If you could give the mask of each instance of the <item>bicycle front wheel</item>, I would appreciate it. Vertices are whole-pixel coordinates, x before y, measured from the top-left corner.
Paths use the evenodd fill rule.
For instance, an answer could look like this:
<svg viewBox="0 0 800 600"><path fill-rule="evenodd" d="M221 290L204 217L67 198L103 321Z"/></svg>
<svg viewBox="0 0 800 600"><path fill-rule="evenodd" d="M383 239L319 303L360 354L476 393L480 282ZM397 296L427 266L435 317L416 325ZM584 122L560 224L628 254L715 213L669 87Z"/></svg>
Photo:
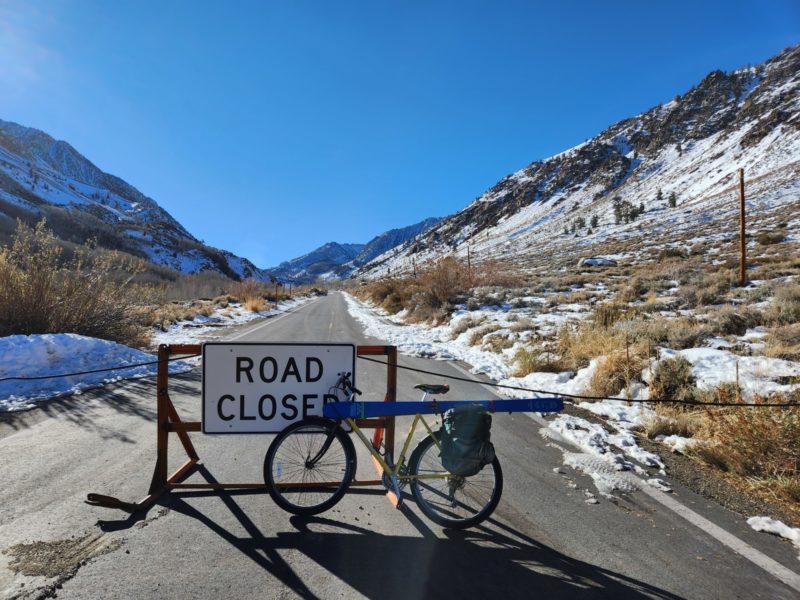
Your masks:
<svg viewBox="0 0 800 600"><path fill-rule="evenodd" d="M335 421L316 417L309 417L286 428L274 439L267 452L264 465L264 477L269 493L278 506L293 514L307 516L317 514L331 508L344 496L356 470L356 453L350 438ZM320 452L330 439L330 445L318 460L312 461Z"/></svg>
<svg viewBox="0 0 800 600"><path fill-rule="evenodd" d="M495 509L502 495L503 479L499 461L496 457L477 474L469 477L463 477L450 474L442 465L438 448L433 436L429 435L418 444L409 460L409 470L411 477L411 489L417 504L422 512L432 521L446 528L463 529L477 525L489 517Z"/></svg>

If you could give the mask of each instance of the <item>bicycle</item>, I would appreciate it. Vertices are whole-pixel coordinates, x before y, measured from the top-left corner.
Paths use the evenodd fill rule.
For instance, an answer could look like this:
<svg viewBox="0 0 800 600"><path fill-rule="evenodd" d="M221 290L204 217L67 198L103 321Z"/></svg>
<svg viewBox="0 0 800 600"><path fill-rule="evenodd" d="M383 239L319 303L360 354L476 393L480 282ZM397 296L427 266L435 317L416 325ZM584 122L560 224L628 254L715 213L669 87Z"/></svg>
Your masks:
<svg viewBox="0 0 800 600"><path fill-rule="evenodd" d="M502 469L496 456L474 476L463 477L449 473L443 466L439 457L441 430L434 431L422 415L423 410L414 413L414 418L396 462L390 452L383 453L365 436L356 423L356 416L364 417L364 404L380 405L385 403L360 403L362 413L338 417L308 417L287 427L272 442L265 457L264 476L269 493L278 506L293 514L307 516L318 514L331 508L345 495L356 471L356 451L343 423L360 439L383 470L383 484L396 496L398 508L403 500L402 491L408 484L419 508L431 521L447 528L463 529L479 524L491 515L499 502L503 487ZM347 401L338 404L354 403L356 396L362 393L350 382L350 373L342 373L333 389L346 395ZM429 394L440 395L450 390L448 385L421 384L414 387L423 391L421 402L425 403ZM406 463L406 456L417 428L421 424L429 434L416 445ZM436 399L422 407L432 412L439 412Z"/></svg>

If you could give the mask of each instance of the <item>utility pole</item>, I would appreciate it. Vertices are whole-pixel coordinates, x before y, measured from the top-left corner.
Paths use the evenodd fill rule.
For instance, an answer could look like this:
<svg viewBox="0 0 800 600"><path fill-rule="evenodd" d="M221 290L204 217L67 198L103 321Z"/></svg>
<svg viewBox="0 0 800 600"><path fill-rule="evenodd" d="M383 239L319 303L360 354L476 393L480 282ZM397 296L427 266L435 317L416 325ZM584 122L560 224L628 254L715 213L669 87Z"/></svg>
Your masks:
<svg viewBox="0 0 800 600"><path fill-rule="evenodd" d="M277 311L278 305L278 288L279 284L276 280L275 285L275 308Z"/></svg>
<svg viewBox="0 0 800 600"><path fill-rule="evenodd" d="M746 249L745 226L745 203L744 178L743 169L739 168L739 188L740 210L740 263L739 286L744 287L746 283Z"/></svg>

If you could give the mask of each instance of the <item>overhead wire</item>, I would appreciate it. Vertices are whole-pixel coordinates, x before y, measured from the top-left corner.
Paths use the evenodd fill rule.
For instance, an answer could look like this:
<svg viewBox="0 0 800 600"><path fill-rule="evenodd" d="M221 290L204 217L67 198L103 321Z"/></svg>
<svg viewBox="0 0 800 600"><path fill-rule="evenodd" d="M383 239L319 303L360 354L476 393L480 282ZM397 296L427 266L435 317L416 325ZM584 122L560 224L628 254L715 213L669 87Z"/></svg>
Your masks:
<svg viewBox="0 0 800 600"><path fill-rule="evenodd" d="M72 372L67 373L33 376L12 376L0 378L0 382L17 380L20 381L28 381L61 378L112 371L135 368L145 366L155 365L164 362L169 362L178 361L201 356L201 354L195 354L170 358L161 360L157 360L125 365Z"/></svg>
<svg viewBox="0 0 800 600"><path fill-rule="evenodd" d="M695 406L720 407L746 407L769 408L784 408L800 406L800 402L794 402L778 403L774 402L754 403L730 402L705 402L690 400L629 399L616 397L573 394L515 386L439 373L423 369L397 364L398 369L406 370L435 376L445 379L483 385L498 388L542 394L582 400L611 400L642 404L650 403L657 404L679 404ZM360 356L358 358L362 360L388 366L387 362L372 358Z"/></svg>

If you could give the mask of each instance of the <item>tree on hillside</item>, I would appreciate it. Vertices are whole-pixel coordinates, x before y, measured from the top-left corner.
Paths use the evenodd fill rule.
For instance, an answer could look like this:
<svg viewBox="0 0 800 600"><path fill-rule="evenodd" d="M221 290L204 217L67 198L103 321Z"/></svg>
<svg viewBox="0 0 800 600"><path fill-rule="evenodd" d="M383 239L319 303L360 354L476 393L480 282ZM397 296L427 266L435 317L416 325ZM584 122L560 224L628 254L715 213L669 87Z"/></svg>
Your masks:
<svg viewBox="0 0 800 600"><path fill-rule="evenodd" d="M663 199L662 189L661 191L660 187L657 191L656 201L661 202Z"/></svg>
<svg viewBox="0 0 800 600"><path fill-rule="evenodd" d="M677 198L675 193L674 191L670 193L668 202L670 208L675 208L677 205Z"/></svg>
<svg viewBox="0 0 800 600"><path fill-rule="evenodd" d="M597 228L599 223L599 219L598 215L595 214L591 216L590 225L592 229L596 229Z"/></svg>

